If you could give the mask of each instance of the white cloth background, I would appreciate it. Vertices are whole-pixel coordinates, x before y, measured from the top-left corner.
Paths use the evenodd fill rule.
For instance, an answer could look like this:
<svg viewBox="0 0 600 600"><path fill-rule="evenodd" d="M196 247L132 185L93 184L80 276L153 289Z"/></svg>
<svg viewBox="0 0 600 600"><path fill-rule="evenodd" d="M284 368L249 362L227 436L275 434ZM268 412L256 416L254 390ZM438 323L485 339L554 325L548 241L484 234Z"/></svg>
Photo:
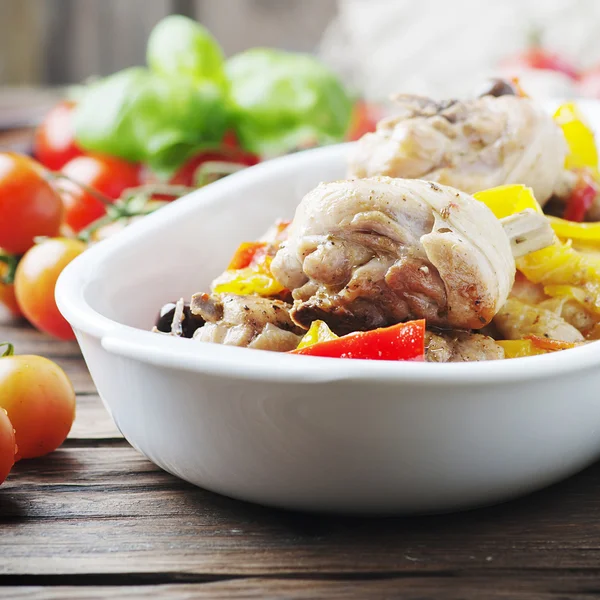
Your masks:
<svg viewBox="0 0 600 600"><path fill-rule="evenodd" d="M502 58L525 47L532 26L542 30L544 44L586 69L600 62L600 0L339 0L339 14L324 36L320 50L322 57L333 66L370 99L382 99L397 91L427 94L439 97L463 94L489 76L498 73L497 65ZM573 93L568 78L543 72L528 73L522 75L528 91L534 95L568 96Z"/></svg>

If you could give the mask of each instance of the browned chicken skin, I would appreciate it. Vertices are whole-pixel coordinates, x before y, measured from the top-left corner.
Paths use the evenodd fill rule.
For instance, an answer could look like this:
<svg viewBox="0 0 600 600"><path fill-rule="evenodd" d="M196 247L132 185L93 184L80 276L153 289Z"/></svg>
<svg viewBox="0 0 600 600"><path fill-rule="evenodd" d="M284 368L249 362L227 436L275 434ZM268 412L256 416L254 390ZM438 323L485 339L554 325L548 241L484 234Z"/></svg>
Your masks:
<svg viewBox="0 0 600 600"><path fill-rule="evenodd" d="M191 312L205 320L206 324L195 332L194 339L221 344L276 351L288 351L296 348L301 338L301 331L292 321L289 314L290 305L279 300L250 296L243 296L231 294L213 295L202 293L193 295L191 303Z"/></svg>
<svg viewBox="0 0 600 600"><path fill-rule="evenodd" d="M460 101L437 102L431 99L417 96L397 96L400 114L382 120L374 133L368 133L357 142L351 154L349 169L350 175L357 177L371 177L377 175L432 180L471 193L505 184L518 183L533 188L536 198L542 205L555 193L561 194L565 185L564 164L567 148L561 129L544 109L529 99L510 95L485 95L481 97Z"/></svg>
<svg viewBox="0 0 600 600"><path fill-rule="evenodd" d="M282 245L271 266L273 273L282 284L292 290L295 303L291 314L294 321L306 329L316 319L324 320L338 334L381 327L413 318L425 318L430 325L449 328L478 329L488 323L506 299L514 279L515 267L508 239L500 223L484 205L454 189L424 181L383 178L323 183L304 198L289 229L289 239Z"/></svg>
<svg viewBox="0 0 600 600"><path fill-rule="evenodd" d="M463 331L455 331L435 332L427 331L425 338L425 359L429 362L465 362L504 359L504 349L495 342L493 338L480 334Z"/></svg>

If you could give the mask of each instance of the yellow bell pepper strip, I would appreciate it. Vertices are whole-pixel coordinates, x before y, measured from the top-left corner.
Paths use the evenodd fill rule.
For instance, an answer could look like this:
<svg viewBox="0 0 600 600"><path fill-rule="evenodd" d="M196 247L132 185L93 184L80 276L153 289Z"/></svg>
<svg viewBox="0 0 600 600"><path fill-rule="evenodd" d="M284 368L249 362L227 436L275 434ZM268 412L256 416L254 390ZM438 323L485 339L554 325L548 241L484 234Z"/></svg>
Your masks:
<svg viewBox="0 0 600 600"><path fill-rule="evenodd" d="M578 344L533 335L529 335L525 339L517 340L500 340L495 342L504 349L506 359L508 359L539 355L576 347Z"/></svg>
<svg viewBox="0 0 600 600"><path fill-rule="evenodd" d="M549 353L549 351L536 347L531 340L527 339L522 340L500 340L495 342L504 349L505 357L507 359L519 358Z"/></svg>
<svg viewBox="0 0 600 600"><path fill-rule="evenodd" d="M562 130L569 149L565 162L565 169L579 171L579 180L568 201L564 215L565 219L579 222L583 220L587 211L592 204L599 191L598 183L600 176L598 169L598 152L593 131L586 122L585 117L575 103L570 102L560 105L553 117Z"/></svg>
<svg viewBox="0 0 600 600"><path fill-rule="evenodd" d="M534 347L538 349L550 351L555 351L568 349L576 347L578 344L570 342L548 338L543 337L532 334L528 335L526 339L531 341Z"/></svg>
<svg viewBox="0 0 600 600"><path fill-rule="evenodd" d="M599 191L598 153L594 133L587 123L584 116L575 103L570 102L560 105L553 117L562 130L569 149L565 162L565 169L579 171L579 180L568 201L564 215L565 219L579 222L584 220L586 212L592 204Z"/></svg>
<svg viewBox="0 0 600 600"><path fill-rule="evenodd" d="M599 185L591 173L581 170L578 175L578 181L567 200L565 210L563 216L565 220L580 222L584 220L588 211L592 206L599 192Z"/></svg>
<svg viewBox="0 0 600 600"><path fill-rule="evenodd" d="M412 361L422 361L424 357L425 320L418 320L369 331L356 332L327 341L323 341L292 351L293 354L338 358L371 360Z"/></svg>
<svg viewBox="0 0 600 600"><path fill-rule="evenodd" d="M543 210L533 195L531 188L521 184L515 184L500 186L475 193L473 197L482 202L491 210L498 219L501 219L519 212L529 209L533 210L539 214L543 214Z"/></svg>
<svg viewBox="0 0 600 600"><path fill-rule="evenodd" d="M598 160L598 154L593 131L587 124L584 116L575 103L570 102L560 105L554 115L554 119L561 128L567 143L569 150L565 163L565 168L570 170L583 169L587 168L592 170L593 174L597 174Z"/></svg>
<svg viewBox="0 0 600 600"><path fill-rule="evenodd" d="M324 321L316 320L311 325L309 329L300 342L296 350L299 350L318 343L338 339L339 336L332 332Z"/></svg>
<svg viewBox="0 0 600 600"><path fill-rule="evenodd" d="M241 269L229 269L220 276L214 280L211 288L214 293L227 293L241 295L257 295L265 297L270 297L279 295L286 291L286 288L278 282L272 274L270 268L272 258L266 255L264 260L258 264L249 266Z"/></svg>
<svg viewBox="0 0 600 600"><path fill-rule="evenodd" d="M288 292L275 278L272 274L270 268L272 257L275 253L278 246L265 241L245 242L240 244L230 262L226 271L214 280L211 288L214 293L226 293L242 295L259 295L265 297L279 296Z"/></svg>
<svg viewBox="0 0 600 600"><path fill-rule="evenodd" d="M592 313L600 314L600 259L575 250L570 242L562 243L557 239L553 245L517 259L516 264L518 269L531 282L544 285L544 292L551 297L567 296L577 301ZM542 212L530 189L520 185L509 185L476 193L474 197L487 205L499 219L529 207L540 212ZM572 223L571 228L577 226Z"/></svg>
<svg viewBox="0 0 600 600"><path fill-rule="evenodd" d="M570 285L548 285L543 288L545 293L555 299L572 300L584 306L591 301L585 289Z"/></svg>
<svg viewBox="0 0 600 600"><path fill-rule="evenodd" d="M580 244L586 246L600 247L600 222L588 222L586 223L576 222L552 216L547 216L554 231L559 238L564 241L570 240L575 244Z"/></svg>
<svg viewBox="0 0 600 600"><path fill-rule="evenodd" d="M596 314L600 314L600 259L579 252L571 247L570 243L562 244L558 242L552 246L523 257L517 260L517 266L530 282L544 284L544 292L551 297L564 297L575 300L587 310Z"/></svg>

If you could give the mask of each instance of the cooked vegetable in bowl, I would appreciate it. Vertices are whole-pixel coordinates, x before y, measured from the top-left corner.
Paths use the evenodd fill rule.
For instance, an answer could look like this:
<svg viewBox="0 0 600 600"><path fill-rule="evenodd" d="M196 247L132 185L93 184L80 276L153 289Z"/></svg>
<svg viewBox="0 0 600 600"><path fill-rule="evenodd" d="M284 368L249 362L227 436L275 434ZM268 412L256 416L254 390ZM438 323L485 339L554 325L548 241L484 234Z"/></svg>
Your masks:
<svg viewBox="0 0 600 600"><path fill-rule="evenodd" d="M581 217L593 211L597 199L594 137L572 104L560 106L553 119L544 109L506 84L501 95L496 90L475 99L435 103L429 99L401 97L401 115L382 120L375 133L367 133L350 152L349 171L352 179L321 184L303 198L290 225L276 225L259 241L242 243L226 271L214 280L210 290L194 295L188 307L181 299L169 323L163 318L156 331L183 337L186 319L195 318L194 340L300 354L383 360L425 360L431 362L459 362L521 357L570 348L596 338L600 327L600 263L584 242L593 238L594 226L546 214L563 205L565 216L581 210L581 184L595 192Z"/></svg>

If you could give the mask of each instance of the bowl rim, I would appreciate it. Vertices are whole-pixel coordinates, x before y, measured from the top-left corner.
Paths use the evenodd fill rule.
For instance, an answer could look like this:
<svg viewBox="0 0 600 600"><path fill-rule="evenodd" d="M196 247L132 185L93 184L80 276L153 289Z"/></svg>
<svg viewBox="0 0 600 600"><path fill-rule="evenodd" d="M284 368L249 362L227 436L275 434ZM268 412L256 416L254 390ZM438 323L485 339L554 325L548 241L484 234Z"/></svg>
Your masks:
<svg viewBox="0 0 600 600"><path fill-rule="evenodd" d="M320 383L328 381L373 381L389 383L426 383L431 386L457 385L470 386L486 383L506 383L558 376L600 366L600 344L592 343L548 354L516 359L458 363L442 363L354 360L294 355L227 346L157 334L119 323L97 312L85 299L84 291L98 265L134 242L137 236L161 229L168 223L168 217L208 208L224 194L239 194L239 190L268 176L270 172L281 170L295 172L315 161L332 158L346 152L352 143L344 143L300 152L265 162L229 176L176 201L87 250L68 265L58 279L55 294L58 308L75 330L99 339L103 348L108 352L161 367L256 381L303 383Z"/></svg>

